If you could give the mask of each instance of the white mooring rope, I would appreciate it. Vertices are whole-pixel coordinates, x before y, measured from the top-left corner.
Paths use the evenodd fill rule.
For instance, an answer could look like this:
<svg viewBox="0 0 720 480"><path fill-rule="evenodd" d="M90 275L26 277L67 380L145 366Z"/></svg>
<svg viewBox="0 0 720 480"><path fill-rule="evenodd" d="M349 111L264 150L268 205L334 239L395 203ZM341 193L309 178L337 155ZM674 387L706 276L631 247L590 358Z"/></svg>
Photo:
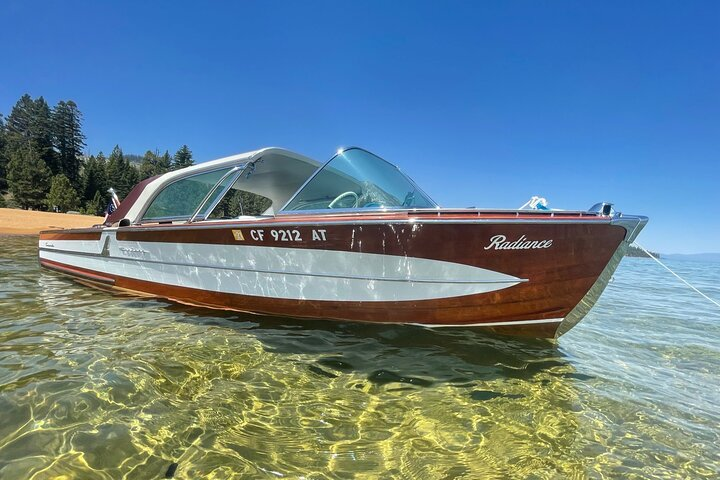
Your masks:
<svg viewBox="0 0 720 480"><path fill-rule="evenodd" d="M654 260L659 264L666 269L677 278L693 290L703 297L717 306L720 307L720 303L719 303L706 295L677 274L642 246L636 242L632 243L645 252L648 256Z"/></svg>

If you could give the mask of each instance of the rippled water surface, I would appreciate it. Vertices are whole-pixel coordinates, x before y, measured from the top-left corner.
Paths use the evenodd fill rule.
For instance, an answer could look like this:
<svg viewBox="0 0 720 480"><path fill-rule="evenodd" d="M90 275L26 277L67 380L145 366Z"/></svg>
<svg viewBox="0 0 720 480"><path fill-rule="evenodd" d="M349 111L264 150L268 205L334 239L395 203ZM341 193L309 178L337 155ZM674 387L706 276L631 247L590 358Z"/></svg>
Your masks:
<svg viewBox="0 0 720 480"><path fill-rule="evenodd" d="M175 478L547 478L716 478L720 477L720 312L648 259L625 259L598 305L578 327L555 343L488 336L472 331L432 331L411 327L388 327L319 322L309 323L220 313L94 290L38 267L34 237L3 237L0 245L0 479L50 478L163 478L171 464L177 463ZM720 299L720 264L677 262L669 264L715 299Z"/></svg>

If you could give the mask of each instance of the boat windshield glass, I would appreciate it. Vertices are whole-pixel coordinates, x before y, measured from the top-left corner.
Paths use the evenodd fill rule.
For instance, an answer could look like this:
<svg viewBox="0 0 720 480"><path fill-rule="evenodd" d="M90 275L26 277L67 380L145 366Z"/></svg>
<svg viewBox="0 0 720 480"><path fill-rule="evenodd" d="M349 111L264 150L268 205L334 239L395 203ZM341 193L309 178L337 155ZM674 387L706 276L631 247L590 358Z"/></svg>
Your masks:
<svg viewBox="0 0 720 480"><path fill-rule="evenodd" d="M175 181L164 188L154 199L143 216L143 221L189 218L200 204L216 185L231 169L225 168L195 175Z"/></svg>
<svg viewBox="0 0 720 480"><path fill-rule="evenodd" d="M429 198L406 176L398 168L377 156L359 148L352 148L337 154L313 177L309 180L283 210L289 211L349 208L434 208L438 206Z"/></svg>

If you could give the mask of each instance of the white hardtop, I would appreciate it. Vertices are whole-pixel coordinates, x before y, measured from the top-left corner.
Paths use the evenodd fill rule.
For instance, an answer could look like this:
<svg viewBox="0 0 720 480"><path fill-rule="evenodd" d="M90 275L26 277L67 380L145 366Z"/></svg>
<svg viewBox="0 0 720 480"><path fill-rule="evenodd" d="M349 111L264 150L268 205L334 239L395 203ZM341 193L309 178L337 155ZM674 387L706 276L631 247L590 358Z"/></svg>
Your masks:
<svg viewBox="0 0 720 480"><path fill-rule="evenodd" d="M143 214L147 207L157 195L161 191L167 186L179 180L199 174L222 169L254 163L254 169L252 173L252 182L248 182L247 191L263 196L272 200L272 206L268 214L272 214L274 210L282 207L305 182L321 165L315 160L297 153L279 147L269 147L253 151L230 156L202 163L178 170L166 173L153 180L145 187L131 207L125 217L133 223L140 221Z"/></svg>

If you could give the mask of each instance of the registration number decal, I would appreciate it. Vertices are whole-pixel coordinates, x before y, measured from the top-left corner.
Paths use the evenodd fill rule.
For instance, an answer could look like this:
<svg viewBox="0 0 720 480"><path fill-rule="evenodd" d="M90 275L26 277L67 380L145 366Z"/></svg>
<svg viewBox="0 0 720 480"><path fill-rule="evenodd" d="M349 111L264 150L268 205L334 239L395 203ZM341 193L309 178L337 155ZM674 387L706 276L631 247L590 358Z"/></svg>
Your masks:
<svg viewBox="0 0 720 480"><path fill-rule="evenodd" d="M304 240L303 235L299 229L251 229L244 235L241 229L231 230L236 241L245 241L247 235L253 242L264 242L268 241L277 242L301 242ZM327 229L312 229L310 233L310 240L315 242L327 240Z"/></svg>

